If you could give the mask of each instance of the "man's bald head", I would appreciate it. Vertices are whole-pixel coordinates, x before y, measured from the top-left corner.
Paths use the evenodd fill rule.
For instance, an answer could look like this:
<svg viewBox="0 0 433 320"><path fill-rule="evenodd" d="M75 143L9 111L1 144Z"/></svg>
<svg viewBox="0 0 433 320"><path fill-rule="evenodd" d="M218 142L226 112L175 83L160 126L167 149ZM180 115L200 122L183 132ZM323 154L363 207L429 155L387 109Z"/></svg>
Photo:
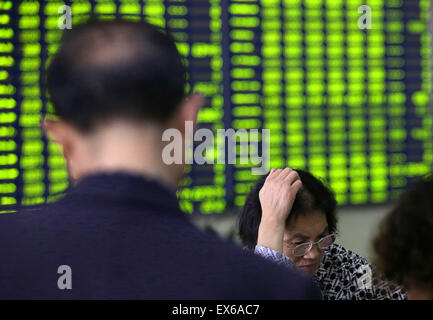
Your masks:
<svg viewBox="0 0 433 320"><path fill-rule="evenodd" d="M91 131L94 127L103 122L119 118L137 121L148 120L163 123L171 117L185 95L186 71L173 39L159 28L143 21L137 22L122 20L96 21L92 20L71 30L66 30L60 46L47 71L47 87L57 115L63 120L84 132Z"/></svg>

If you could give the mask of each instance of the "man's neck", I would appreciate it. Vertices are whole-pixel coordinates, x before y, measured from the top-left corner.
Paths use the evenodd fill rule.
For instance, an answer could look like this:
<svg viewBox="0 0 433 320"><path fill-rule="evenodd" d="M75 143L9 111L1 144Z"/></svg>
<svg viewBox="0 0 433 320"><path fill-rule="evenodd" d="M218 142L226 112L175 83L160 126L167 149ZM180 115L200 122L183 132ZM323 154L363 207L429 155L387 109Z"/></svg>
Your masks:
<svg viewBox="0 0 433 320"><path fill-rule="evenodd" d="M101 172L127 172L153 178L165 185L172 190L176 190L178 181L178 177L179 167L169 166L165 165L162 161L162 132L158 127L144 126L137 127L127 123L115 123L88 138L83 147L87 156L80 159L80 163L72 164L77 166L79 173L76 175L78 180L90 174Z"/></svg>

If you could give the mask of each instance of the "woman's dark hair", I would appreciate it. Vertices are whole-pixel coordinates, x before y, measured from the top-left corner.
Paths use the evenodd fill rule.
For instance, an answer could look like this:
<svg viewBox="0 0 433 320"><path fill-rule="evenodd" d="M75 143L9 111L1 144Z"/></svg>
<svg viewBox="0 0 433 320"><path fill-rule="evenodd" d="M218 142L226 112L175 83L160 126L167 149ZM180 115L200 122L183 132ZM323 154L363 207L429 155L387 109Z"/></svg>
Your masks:
<svg viewBox="0 0 433 320"><path fill-rule="evenodd" d="M384 273L387 278L403 285L408 289L412 286L419 288L424 288L433 292L433 176L429 175L415 181L413 185L401 196L396 206L381 222L378 235L374 238L373 245L375 252L375 263L380 270Z"/></svg>
<svg viewBox="0 0 433 320"><path fill-rule="evenodd" d="M318 210L324 213L328 224L329 232L333 233L337 231L337 221L336 210L337 204L334 193L310 173L302 170L293 169L298 173L303 185L301 189L298 193L295 200L288 220L301 214L307 214L310 212ZM263 185L269 173L260 178L247 197L245 204L239 218L238 224L239 234L242 243L250 249L254 248L257 242L258 230L261 219L262 212L259 197L259 192Z"/></svg>
<svg viewBox="0 0 433 320"><path fill-rule="evenodd" d="M85 23L64 31L59 50L53 57L47 71L46 85L57 116L84 132L90 131L102 121L123 118L130 120L149 120L163 123L169 119L185 96L186 80L186 69L173 38L161 28L144 21L130 21L119 18L112 20L98 20L98 17L93 17Z"/></svg>

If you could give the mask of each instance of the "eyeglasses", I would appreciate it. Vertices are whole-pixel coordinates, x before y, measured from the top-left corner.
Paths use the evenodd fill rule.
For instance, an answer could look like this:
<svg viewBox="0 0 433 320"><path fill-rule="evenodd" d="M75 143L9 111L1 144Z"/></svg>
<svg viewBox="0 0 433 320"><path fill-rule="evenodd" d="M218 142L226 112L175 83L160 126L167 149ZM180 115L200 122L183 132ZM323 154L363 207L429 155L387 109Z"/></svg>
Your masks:
<svg viewBox="0 0 433 320"><path fill-rule="evenodd" d="M303 256L309 252L312 248L314 244L317 244L319 248L323 250L328 248L329 246L333 244L336 238L336 234L331 234L322 238L317 242L309 242L298 245L297 246L293 248L289 248L292 252L294 256Z"/></svg>

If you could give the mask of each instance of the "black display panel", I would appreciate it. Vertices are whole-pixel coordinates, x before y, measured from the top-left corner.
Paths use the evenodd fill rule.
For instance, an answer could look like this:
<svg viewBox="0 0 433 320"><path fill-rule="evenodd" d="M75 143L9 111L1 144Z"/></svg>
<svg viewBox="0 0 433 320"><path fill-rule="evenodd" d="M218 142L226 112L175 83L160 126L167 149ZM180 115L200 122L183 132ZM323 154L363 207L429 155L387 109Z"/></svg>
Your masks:
<svg viewBox="0 0 433 320"><path fill-rule="evenodd" d="M429 110L430 73L428 24L429 0L374 0L369 1L335 0L257 0L219 1L215 0L77 1L1 1L0 5L0 206L4 212L15 205L35 205L56 200L69 185L67 171L60 147L46 140L40 128L42 115L52 112L52 106L47 98L43 80L47 63L58 47L66 4L71 9L72 27L94 15L109 19L119 16L134 20L145 19L165 28L172 33L188 64L189 86L207 95L207 103L199 115L200 128L210 128L215 134L218 129L270 129L270 168L287 166L309 170L329 183L341 205L382 204L396 199L412 178L431 171L433 156L432 133L432 117ZM257 176L251 173L252 163L242 165L239 161L234 164L191 165L178 190L181 209L189 213L216 214L239 209ZM213 154L205 154L210 158L215 157L218 150Z"/></svg>

